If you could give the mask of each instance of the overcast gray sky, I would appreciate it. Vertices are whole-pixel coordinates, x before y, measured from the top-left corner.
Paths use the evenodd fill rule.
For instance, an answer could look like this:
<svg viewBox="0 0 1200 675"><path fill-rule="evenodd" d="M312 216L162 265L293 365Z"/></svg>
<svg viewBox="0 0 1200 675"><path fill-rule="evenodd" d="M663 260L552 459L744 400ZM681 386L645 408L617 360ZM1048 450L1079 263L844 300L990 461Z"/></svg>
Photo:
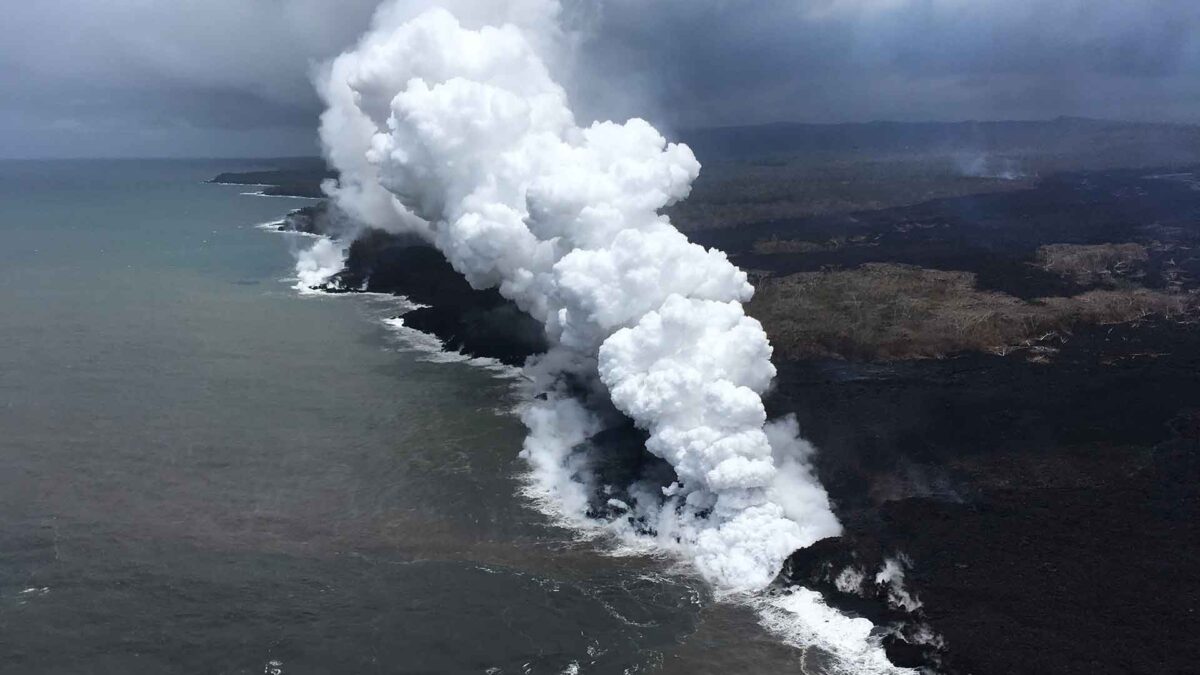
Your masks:
<svg viewBox="0 0 1200 675"><path fill-rule="evenodd" d="M1180 0L568 0L585 35L571 92L582 118L644 116L668 128L791 120L816 122L892 120L1023 119L1068 115L1200 123L1200 1ZM351 45L368 24L378 0L40 0L5 7L0 59L0 157L63 156L251 156L316 154L315 126L320 107L307 78L311 66Z"/></svg>

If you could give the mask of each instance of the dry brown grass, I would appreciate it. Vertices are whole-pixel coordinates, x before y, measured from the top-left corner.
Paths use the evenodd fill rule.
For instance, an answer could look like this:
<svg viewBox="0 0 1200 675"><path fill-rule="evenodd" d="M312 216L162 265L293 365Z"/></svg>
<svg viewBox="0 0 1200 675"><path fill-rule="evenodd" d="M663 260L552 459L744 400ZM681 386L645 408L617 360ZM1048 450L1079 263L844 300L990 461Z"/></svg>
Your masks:
<svg viewBox="0 0 1200 675"><path fill-rule="evenodd" d="M807 253L825 251L835 247L825 244L801 240L770 238L754 242L753 252L760 254Z"/></svg>
<svg viewBox="0 0 1200 675"><path fill-rule="evenodd" d="M823 242L815 242L803 240L773 237L756 241L753 247L754 252L760 254L789 254L834 251L847 246L872 246L878 244L863 234L849 237L835 237Z"/></svg>
<svg viewBox="0 0 1200 675"><path fill-rule="evenodd" d="M1106 243L1097 245L1055 244L1041 246L1036 253L1035 264L1043 269L1072 279L1081 284L1108 282L1112 283L1119 278L1139 276L1149 259L1147 248L1141 244L1131 243L1118 244Z"/></svg>
<svg viewBox="0 0 1200 675"><path fill-rule="evenodd" d="M855 269L804 273L761 280L748 312L763 323L781 359L820 357L881 360L935 358L966 351L1004 353L1021 348L1048 351L1038 343L1049 334L1068 330L1074 325L1126 323L1152 315L1179 316L1196 310L1196 296L1144 289L1096 290L1072 297L1045 298L1030 302L1002 293L976 290L974 273L936 270L890 263L870 263Z"/></svg>

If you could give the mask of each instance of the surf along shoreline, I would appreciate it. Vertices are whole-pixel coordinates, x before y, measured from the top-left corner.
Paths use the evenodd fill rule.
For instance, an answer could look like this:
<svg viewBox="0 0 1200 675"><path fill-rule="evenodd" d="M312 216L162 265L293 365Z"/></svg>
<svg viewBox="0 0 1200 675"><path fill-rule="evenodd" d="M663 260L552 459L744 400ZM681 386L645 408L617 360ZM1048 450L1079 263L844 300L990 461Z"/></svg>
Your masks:
<svg viewBox="0 0 1200 675"><path fill-rule="evenodd" d="M803 342L806 336L770 336L782 349L776 386L766 401L771 415L795 413L819 452L815 462L849 534L794 554L779 583L819 589L834 606L889 629L883 643L893 663L947 672L993 672L1039 663L1058 672L1138 672L1152 664L1161 672L1194 659L1183 620L1155 630L1122 617L1172 614L1199 598L1197 581L1182 564L1200 551L1196 489L1200 440L1200 339L1190 316L1148 313L1134 320L1074 322L1027 343L889 358L869 353L837 353L837 341ZM1188 298L1198 264L1185 254L1200 238L1186 215L1200 208L1199 193L1182 182L1156 179L1156 172L1112 170L1048 176L1029 189L989 195L969 195L842 216L819 216L688 235L704 245L720 246L740 265L767 279L820 288L845 278L825 275L879 263L972 271L976 288L1009 294L1022 303L1132 285ZM345 267L321 289L330 292L377 292L404 296L422 307L402 315L403 325L435 336L451 350L517 365L541 350L540 327L493 291L474 291L435 250L404 238L371 231L350 246ZM1131 241L1148 251L1146 260L1112 260L1111 268L1055 270L1064 255L1094 259L1105 251L1063 248L1061 242L1126 251ZM278 229L325 236L326 204L291 211ZM904 590L916 603L904 603L889 580L877 581L889 561L903 561ZM1113 632L1137 634L1116 651ZM888 269L882 277L908 279L912 273ZM834 353L803 352L807 343ZM787 285L767 298L788 298ZM1121 277L1136 263L1133 280Z"/></svg>

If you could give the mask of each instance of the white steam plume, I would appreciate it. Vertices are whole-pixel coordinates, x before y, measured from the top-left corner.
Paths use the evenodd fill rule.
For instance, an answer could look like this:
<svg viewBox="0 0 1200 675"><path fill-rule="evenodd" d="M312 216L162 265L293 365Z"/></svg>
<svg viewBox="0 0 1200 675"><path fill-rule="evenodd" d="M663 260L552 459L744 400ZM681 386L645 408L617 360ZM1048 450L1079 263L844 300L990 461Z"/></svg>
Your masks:
<svg viewBox="0 0 1200 675"><path fill-rule="evenodd" d="M347 247L343 241L326 238L321 238L311 248L298 252L296 265L297 281L295 288L302 291L322 285L343 269L347 251Z"/></svg>
<svg viewBox="0 0 1200 675"><path fill-rule="evenodd" d="M320 130L328 158L341 173L341 185L328 187L340 206L373 227L422 233L475 288L494 287L545 325L552 349L526 366L546 395L524 412L531 432L525 448L542 496L570 512L586 512L588 469L571 451L603 426L600 416L571 398L582 390L610 401L649 435L647 449L673 466L677 480L664 490L644 484L622 487L632 502L612 501L637 516L641 534L688 556L705 577L723 589L760 589L772 581L790 552L841 531L825 493L808 468L811 448L797 439L794 420L768 425L761 397L776 373L762 325L742 312L754 289L722 252L693 245L658 211L687 195L701 167L688 147L668 142L644 120L577 126L563 89L553 80L543 58L558 45L555 2L528 2L460 4L463 22L448 10L434 7L412 18L412 3L385 5L359 45L321 70L319 89L328 106Z"/></svg>

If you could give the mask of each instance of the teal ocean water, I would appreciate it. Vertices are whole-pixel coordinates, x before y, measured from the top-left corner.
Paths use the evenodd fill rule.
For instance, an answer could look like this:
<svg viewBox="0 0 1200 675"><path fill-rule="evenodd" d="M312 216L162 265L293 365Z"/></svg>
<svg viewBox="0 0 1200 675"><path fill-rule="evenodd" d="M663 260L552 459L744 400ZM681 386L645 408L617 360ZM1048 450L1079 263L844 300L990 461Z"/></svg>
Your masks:
<svg viewBox="0 0 1200 675"><path fill-rule="evenodd" d="M75 162L0 162L0 673L448 673L799 672L801 655L764 634L749 610L713 601L699 582L666 572L666 562L606 555L552 524L520 498L522 426L509 412L516 402L512 380L466 363L439 363L409 346L380 321L398 311L395 300L375 297L299 296L289 285L293 249L306 242L254 228L303 202L243 195L247 188L203 184L210 176L242 165L208 161L83 161Z"/></svg>

